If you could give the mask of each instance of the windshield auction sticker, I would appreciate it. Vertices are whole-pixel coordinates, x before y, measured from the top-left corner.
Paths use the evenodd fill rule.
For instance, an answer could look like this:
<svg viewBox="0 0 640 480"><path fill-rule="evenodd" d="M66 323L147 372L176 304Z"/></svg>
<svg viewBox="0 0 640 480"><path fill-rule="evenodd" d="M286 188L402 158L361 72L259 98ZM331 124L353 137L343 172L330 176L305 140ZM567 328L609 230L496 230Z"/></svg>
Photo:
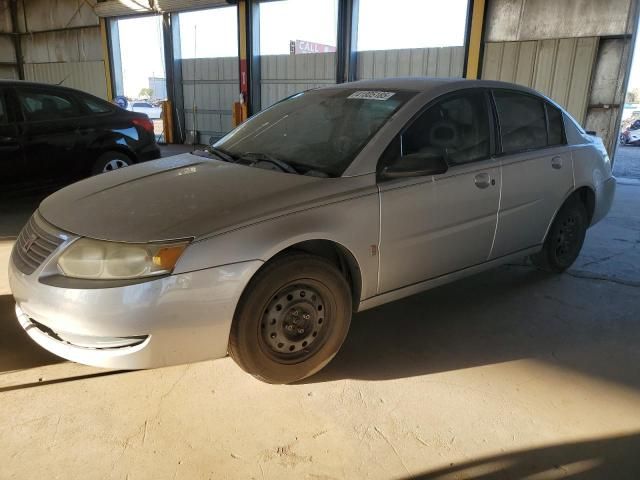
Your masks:
<svg viewBox="0 0 640 480"><path fill-rule="evenodd" d="M346 98L353 99L374 100L383 101L387 100L393 96L396 92L378 91L358 91L353 93Z"/></svg>

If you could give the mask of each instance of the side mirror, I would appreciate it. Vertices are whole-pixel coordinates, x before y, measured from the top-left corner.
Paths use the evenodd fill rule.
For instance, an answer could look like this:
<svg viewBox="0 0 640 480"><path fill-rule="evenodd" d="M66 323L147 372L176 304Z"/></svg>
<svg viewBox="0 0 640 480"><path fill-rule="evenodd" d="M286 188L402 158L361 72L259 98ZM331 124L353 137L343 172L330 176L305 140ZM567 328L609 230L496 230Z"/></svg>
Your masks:
<svg viewBox="0 0 640 480"><path fill-rule="evenodd" d="M444 173L448 170L448 166L444 158L441 156L434 157L433 154L415 153L402 156L389 165L382 169L381 176L385 178L400 178L418 176L430 176Z"/></svg>

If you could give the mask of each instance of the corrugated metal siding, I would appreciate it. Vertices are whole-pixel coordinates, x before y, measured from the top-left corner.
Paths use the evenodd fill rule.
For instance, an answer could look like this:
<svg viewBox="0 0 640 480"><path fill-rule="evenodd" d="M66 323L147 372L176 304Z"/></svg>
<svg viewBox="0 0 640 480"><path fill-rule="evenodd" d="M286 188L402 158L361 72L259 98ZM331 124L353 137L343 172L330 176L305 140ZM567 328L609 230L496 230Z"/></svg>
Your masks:
<svg viewBox="0 0 640 480"><path fill-rule="evenodd" d="M284 55L270 55L261 57L261 105L263 109L286 97L298 92L327 85L336 84L336 53L318 53L316 54Z"/></svg>
<svg viewBox="0 0 640 480"><path fill-rule="evenodd" d="M12 38L8 36L0 36L0 62L12 63L16 63L16 58L14 46Z"/></svg>
<svg viewBox="0 0 640 480"><path fill-rule="evenodd" d="M0 79L8 79L12 80L14 79L18 79L18 77L17 68L12 66L0 66Z"/></svg>
<svg viewBox="0 0 640 480"><path fill-rule="evenodd" d="M579 122L584 123L586 115L590 84L598 46L598 37L559 39L518 42L491 42L485 44L482 78L516 83L533 88L550 97L566 108Z"/></svg>
<svg viewBox="0 0 640 480"><path fill-rule="evenodd" d="M237 57L183 59L182 65L185 123L186 130L194 129L193 113L194 95L195 91L196 119L196 128L200 133L202 143L208 143L211 138L219 138L232 129L232 112L233 102L237 101L239 89L238 64Z"/></svg>
<svg viewBox="0 0 640 480"><path fill-rule="evenodd" d="M374 79L401 76L457 77L462 77L464 62L464 46L451 47L407 49L371 51L362 51L357 53L357 79Z"/></svg>
<svg viewBox="0 0 640 480"><path fill-rule="evenodd" d="M102 98L106 98L106 82L104 64L101 60L91 62L72 62L58 63L24 64L25 80L54 84L58 84L64 80L63 85L85 91Z"/></svg>
<svg viewBox="0 0 640 480"><path fill-rule="evenodd" d="M25 63L70 62L92 61L103 60L102 47L99 27L88 27L86 28L63 31L40 33L22 36L21 43Z"/></svg>

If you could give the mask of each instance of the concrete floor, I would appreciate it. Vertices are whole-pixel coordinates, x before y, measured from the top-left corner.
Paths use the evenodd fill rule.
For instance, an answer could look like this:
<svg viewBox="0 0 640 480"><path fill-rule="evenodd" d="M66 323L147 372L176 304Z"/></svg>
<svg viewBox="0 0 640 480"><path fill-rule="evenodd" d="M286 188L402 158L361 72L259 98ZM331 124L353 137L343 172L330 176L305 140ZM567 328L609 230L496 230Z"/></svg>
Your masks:
<svg viewBox="0 0 640 480"><path fill-rule="evenodd" d="M581 257L570 272L559 276L542 273L524 263L508 266L356 315L343 350L323 372L295 386L269 386L243 373L229 358L148 371L110 372L63 361L34 345L17 326L4 272L12 240L0 240L0 478L192 479L221 478L263 479L450 478L640 478L640 186L623 183L610 216L590 231Z"/></svg>
<svg viewBox="0 0 640 480"><path fill-rule="evenodd" d="M640 147L636 146L626 146L618 145L615 153L614 170L614 174L618 177L629 179L640 180Z"/></svg>

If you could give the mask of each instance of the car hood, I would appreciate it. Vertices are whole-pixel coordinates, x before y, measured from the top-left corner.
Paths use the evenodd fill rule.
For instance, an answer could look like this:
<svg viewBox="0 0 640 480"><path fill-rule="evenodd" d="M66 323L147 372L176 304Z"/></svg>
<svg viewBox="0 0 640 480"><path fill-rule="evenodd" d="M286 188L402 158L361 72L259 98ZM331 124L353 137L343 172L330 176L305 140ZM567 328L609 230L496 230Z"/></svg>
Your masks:
<svg viewBox="0 0 640 480"><path fill-rule="evenodd" d="M46 198L39 207L40 214L54 226L71 233L98 239L127 242L144 242L197 237L220 233L271 217L356 195L366 186L363 177L341 178L322 178L284 173L213 160L189 154L183 154L137 165L84 180L67 187Z"/></svg>

